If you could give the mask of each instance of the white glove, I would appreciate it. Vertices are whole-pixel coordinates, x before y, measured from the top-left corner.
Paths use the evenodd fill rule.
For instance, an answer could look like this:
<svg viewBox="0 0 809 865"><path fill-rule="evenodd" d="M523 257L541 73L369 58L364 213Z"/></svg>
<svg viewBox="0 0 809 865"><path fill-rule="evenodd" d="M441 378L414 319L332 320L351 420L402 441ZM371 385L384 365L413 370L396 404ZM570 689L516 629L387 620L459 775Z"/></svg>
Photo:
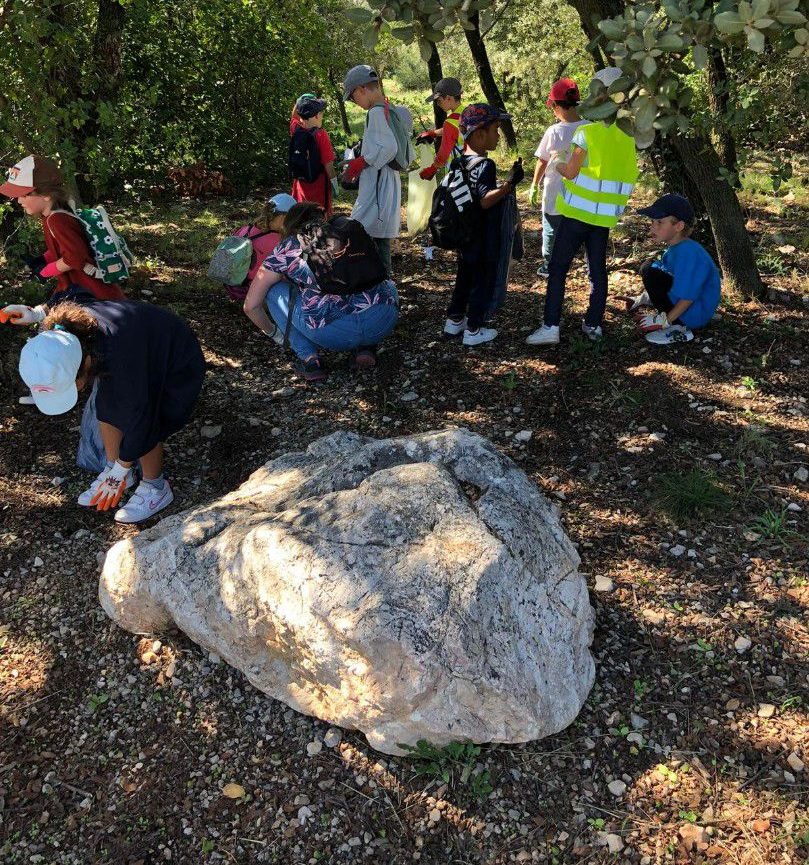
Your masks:
<svg viewBox="0 0 809 865"><path fill-rule="evenodd" d="M15 325L27 325L39 323L45 319L47 312L47 308L43 305L32 308L26 305L18 304L13 304L5 307L1 311L3 319Z"/></svg>
<svg viewBox="0 0 809 865"><path fill-rule="evenodd" d="M90 506L95 506L97 511L105 511L117 506L125 491L127 477L131 468L124 466L116 460L106 472L93 498L90 502Z"/></svg>

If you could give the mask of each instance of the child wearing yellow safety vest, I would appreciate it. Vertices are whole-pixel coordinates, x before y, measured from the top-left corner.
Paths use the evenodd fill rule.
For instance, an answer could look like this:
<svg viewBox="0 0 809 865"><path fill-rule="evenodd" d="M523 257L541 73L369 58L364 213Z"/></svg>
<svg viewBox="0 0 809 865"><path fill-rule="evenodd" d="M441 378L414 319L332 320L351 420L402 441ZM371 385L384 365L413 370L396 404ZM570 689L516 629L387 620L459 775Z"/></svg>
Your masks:
<svg viewBox="0 0 809 865"><path fill-rule="evenodd" d="M559 327L567 273L579 249L584 244L591 288L588 308L581 329L591 341L602 337L601 323L606 305L608 287L606 258L609 233L623 213L639 174L634 140L616 126L598 122L579 126L573 137L573 154L565 164L557 162L555 166L563 178L563 187L556 201L557 212L562 216L555 233L555 241L548 268L549 273L543 325L531 334L526 340L529 345L546 345L559 343ZM594 77L608 87L622 74L615 66L598 71Z"/></svg>
<svg viewBox="0 0 809 865"><path fill-rule="evenodd" d="M416 139L417 143L432 142L438 137L442 140L432 164L420 171L420 178L429 180L452 158L460 156L464 149L464 139L459 126L461 116L458 110L461 104L462 92L461 82L454 78L443 78L435 85L434 92L426 99L428 103L435 102L447 114L441 130L428 130L420 134Z"/></svg>

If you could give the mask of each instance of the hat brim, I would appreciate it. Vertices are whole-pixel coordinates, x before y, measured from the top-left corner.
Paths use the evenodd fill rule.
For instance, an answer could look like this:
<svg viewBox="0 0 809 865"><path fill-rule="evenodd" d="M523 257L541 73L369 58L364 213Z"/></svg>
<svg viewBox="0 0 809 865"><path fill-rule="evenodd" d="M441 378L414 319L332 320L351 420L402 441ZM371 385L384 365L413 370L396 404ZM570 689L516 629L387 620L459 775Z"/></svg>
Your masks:
<svg viewBox="0 0 809 865"><path fill-rule="evenodd" d="M63 414L73 408L76 404L78 400L78 390L74 382L62 391L57 393L41 392L32 391L31 395L36 406L43 414L51 416Z"/></svg>
<svg viewBox="0 0 809 865"><path fill-rule="evenodd" d="M662 218L669 214L662 213L653 206L650 206L645 208L641 208L636 211L637 214L651 218L655 219L658 218Z"/></svg>
<svg viewBox="0 0 809 865"><path fill-rule="evenodd" d="M8 182L0 186L0 195L12 198L22 197L34 191L35 187L31 186L21 186Z"/></svg>
<svg viewBox="0 0 809 865"><path fill-rule="evenodd" d="M435 102L439 97L440 99L441 94L432 94L426 98L425 101L427 104Z"/></svg>

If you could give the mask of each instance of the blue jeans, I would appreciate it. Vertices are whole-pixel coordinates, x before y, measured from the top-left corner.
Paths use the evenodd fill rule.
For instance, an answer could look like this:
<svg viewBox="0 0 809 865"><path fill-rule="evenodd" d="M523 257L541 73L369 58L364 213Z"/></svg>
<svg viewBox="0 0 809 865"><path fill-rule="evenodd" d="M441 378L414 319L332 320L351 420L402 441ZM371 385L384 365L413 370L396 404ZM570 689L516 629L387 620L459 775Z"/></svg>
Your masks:
<svg viewBox="0 0 809 865"><path fill-rule="evenodd" d="M548 283L544 314L544 325L559 326L567 274L574 258L584 244L591 288L588 308L583 321L589 326L601 325L606 305L608 286L606 260L609 229L602 226L594 226L563 215L556 230L553 249L548 266Z"/></svg>
<svg viewBox="0 0 809 865"><path fill-rule="evenodd" d="M550 258L554 244L556 231L562 218L561 214L546 215L543 210L542 219L542 256L547 262Z"/></svg>
<svg viewBox="0 0 809 865"><path fill-rule="evenodd" d="M393 304L376 304L358 312L348 314L334 320L320 328L308 328L298 299L293 310L289 335L290 346L296 355L304 360L318 354L320 348L335 351L347 351L363 347L374 347L394 330L398 318L398 307ZM285 282L275 283L268 294L266 304L273 321L282 333L286 329L289 301L289 285Z"/></svg>

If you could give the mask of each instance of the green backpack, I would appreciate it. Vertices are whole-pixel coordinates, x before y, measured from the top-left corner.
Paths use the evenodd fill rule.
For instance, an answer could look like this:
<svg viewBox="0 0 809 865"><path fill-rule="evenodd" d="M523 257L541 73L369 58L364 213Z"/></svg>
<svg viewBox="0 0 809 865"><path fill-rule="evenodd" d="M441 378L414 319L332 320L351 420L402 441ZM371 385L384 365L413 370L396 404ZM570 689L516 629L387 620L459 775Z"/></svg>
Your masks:
<svg viewBox="0 0 809 865"><path fill-rule="evenodd" d="M395 171L406 171L415 160L416 155L411 136L413 124L410 112L403 106L392 106L387 102L383 105L387 123L397 142L397 154L387 165ZM366 129L369 121L369 112L366 116Z"/></svg>
<svg viewBox="0 0 809 865"><path fill-rule="evenodd" d="M220 243L213 254L207 273L208 277L227 286L237 286L242 284L246 278L251 265L254 251L251 240L247 237L229 236Z"/></svg>
<svg viewBox="0 0 809 865"><path fill-rule="evenodd" d="M123 237L116 232L104 207L100 205L94 208L86 208L78 210L74 214L84 227L95 261L95 270L87 274L109 284L115 284L123 281L129 276L133 261L133 257Z"/></svg>

